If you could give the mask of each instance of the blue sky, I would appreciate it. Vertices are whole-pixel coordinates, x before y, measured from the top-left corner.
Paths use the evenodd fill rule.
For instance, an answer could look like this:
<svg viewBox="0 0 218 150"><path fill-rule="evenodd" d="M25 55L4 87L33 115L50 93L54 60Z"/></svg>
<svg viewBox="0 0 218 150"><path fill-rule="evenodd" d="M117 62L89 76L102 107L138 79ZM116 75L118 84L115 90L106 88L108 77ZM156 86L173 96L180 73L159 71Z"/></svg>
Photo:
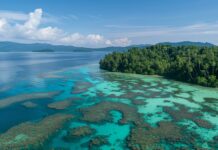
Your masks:
<svg viewBox="0 0 218 150"><path fill-rule="evenodd" d="M130 0L36 0L0 0L0 41L11 41L31 43L36 42L92 47L123 46L134 44L150 44L167 41L182 41L187 40L194 41L211 42L218 45L218 0Z"/></svg>

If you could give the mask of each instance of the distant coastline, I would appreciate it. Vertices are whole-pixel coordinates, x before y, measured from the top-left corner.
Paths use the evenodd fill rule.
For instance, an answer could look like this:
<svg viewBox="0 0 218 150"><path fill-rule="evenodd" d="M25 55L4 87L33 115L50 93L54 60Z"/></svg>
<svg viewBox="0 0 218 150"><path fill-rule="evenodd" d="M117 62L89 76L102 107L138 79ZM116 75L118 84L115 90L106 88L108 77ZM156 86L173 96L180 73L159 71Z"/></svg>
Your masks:
<svg viewBox="0 0 218 150"><path fill-rule="evenodd" d="M44 49L40 50L34 50L31 52L56 52L54 50L50 49Z"/></svg>
<svg viewBox="0 0 218 150"><path fill-rule="evenodd" d="M107 52L111 52L115 51L120 52L126 51L134 47L143 48L148 47L153 45L151 44L142 44L125 46L123 47L119 46L115 46L98 48L78 47L74 46L60 45L53 45L45 43L34 43L28 44L24 43L8 42L0 42L0 52L93 52L98 51ZM184 41L180 42L168 42L158 43L162 45L181 46L188 46L192 45L197 46L203 46L210 47L215 46L214 44L202 42L195 42L187 41Z"/></svg>

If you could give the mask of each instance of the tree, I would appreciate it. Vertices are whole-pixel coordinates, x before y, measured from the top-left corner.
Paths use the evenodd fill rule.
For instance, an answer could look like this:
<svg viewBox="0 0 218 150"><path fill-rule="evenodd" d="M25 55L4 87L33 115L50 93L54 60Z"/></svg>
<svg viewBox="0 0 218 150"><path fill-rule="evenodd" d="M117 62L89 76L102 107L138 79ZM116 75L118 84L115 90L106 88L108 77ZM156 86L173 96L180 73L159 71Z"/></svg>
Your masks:
<svg viewBox="0 0 218 150"><path fill-rule="evenodd" d="M218 87L218 47L207 47L185 46L180 46L176 47L165 45L156 45L140 49L141 48L133 48L125 52L121 53L115 52L111 54L106 55L100 62L100 68L110 71L117 72L135 73L139 74L154 75L154 74L161 75L167 78L188 82L205 86Z"/></svg>

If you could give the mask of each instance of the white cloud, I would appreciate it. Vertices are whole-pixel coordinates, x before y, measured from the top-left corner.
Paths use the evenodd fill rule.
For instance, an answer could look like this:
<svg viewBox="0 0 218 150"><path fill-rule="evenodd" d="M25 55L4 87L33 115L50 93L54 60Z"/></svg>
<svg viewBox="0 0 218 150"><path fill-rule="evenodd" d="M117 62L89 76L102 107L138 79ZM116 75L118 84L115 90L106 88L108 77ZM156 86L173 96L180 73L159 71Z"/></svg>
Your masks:
<svg viewBox="0 0 218 150"><path fill-rule="evenodd" d="M20 21L25 21L29 18L29 14L27 13L16 11L12 11L0 10L0 18L4 18L5 19L9 22L13 22L16 23L16 21L22 22ZM42 23L57 23L59 20L60 22L59 18L47 13L43 13Z"/></svg>
<svg viewBox="0 0 218 150"><path fill-rule="evenodd" d="M27 19L28 19L28 14L27 14L20 12L6 11L0 11L0 18L4 18L8 20L12 20L23 21Z"/></svg>
<svg viewBox="0 0 218 150"><path fill-rule="evenodd" d="M57 38L62 32L60 29L51 27L50 25L49 27L45 27L45 28L38 29L38 34L36 34L36 41L37 39L41 40L44 40L53 41L57 40Z"/></svg>
<svg viewBox="0 0 218 150"><path fill-rule="evenodd" d="M87 37L87 39L91 42L99 43L100 42L104 41L104 37L100 35L96 34L89 34Z"/></svg>
<svg viewBox="0 0 218 150"><path fill-rule="evenodd" d="M96 34L90 34L86 36L79 33L74 33L69 35L63 36L60 40L60 42L63 44L72 44L77 46L84 45L95 46L93 45L99 44L104 45L104 43L105 41L103 36Z"/></svg>
<svg viewBox="0 0 218 150"><path fill-rule="evenodd" d="M109 46L126 46L130 44L132 42L127 38L116 39L112 40L106 39L102 36L98 34L90 34L86 36L79 33L75 33L67 36L65 36L59 40L62 44L72 44L76 46L87 45L91 47L96 47L96 44L98 47Z"/></svg>
<svg viewBox="0 0 218 150"><path fill-rule="evenodd" d="M124 26L120 25L106 25L105 27L110 31L107 35L114 38L108 38L100 34L93 33L87 34L87 35L75 32L76 33L70 33L58 28L47 24L54 23L58 20L58 17L53 16L49 14L42 12L44 11L40 8L28 14L28 13L8 11L0 11L0 40L4 41L8 40L22 42L44 42L54 44L60 44L80 46L91 47L119 46L124 46L129 45L132 43L136 44L145 43L153 43L167 41L181 41L185 40L198 41L203 41L212 42L218 45L218 22L210 23L203 23L193 24L181 26L148 26L138 25L134 26L128 25ZM74 15L69 15L69 19L77 21L78 17Z"/></svg>
<svg viewBox="0 0 218 150"><path fill-rule="evenodd" d="M98 47L102 47L110 45L116 45L123 46L128 45L130 41L127 38L111 40L107 39L103 36L99 34L91 34L85 35L78 33L68 33L56 27L48 26L42 26L44 18L43 17L43 10L40 8L35 10L35 11L28 14L24 14L20 13L17 14L14 12L9 13L9 12L0 14L0 40L3 41L9 40L27 42L45 42L54 44L58 44L73 45L77 46ZM17 20L16 19L13 15L18 16L19 16ZM18 21L16 22L14 24L14 21ZM10 21L13 20L13 23Z"/></svg>
<svg viewBox="0 0 218 150"><path fill-rule="evenodd" d="M192 41L211 42L215 44L218 44L218 22L215 22L211 23L200 23L181 26L132 26L112 25L107 25L104 27L109 28L111 29L109 30L115 31L110 33L110 36L114 37L119 36L128 37L132 39L134 44L147 43L154 43L170 41L185 41L187 40Z"/></svg>
<svg viewBox="0 0 218 150"><path fill-rule="evenodd" d="M106 40L105 43L107 45L112 45L112 42L110 40Z"/></svg>
<svg viewBox="0 0 218 150"><path fill-rule="evenodd" d="M71 44L69 43L74 43L79 42L80 44L82 40L83 42L84 36L78 33L74 33L72 34L64 37L60 40L62 43Z"/></svg>
<svg viewBox="0 0 218 150"><path fill-rule="evenodd" d="M27 29L33 30L37 28L38 28L39 24L40 25L42 17L42 9L36 9L35 11L30 13L29 16L28 20L25 22L24 27Z"/></svg>
<svg viewBox="0 0 218 150"><path fill-rule="evenodd" d="M116 39L112 42L116 45L121 46L126 46L130 44L132 42L127 38L121 38L120 39Z"/></svg>
<svg viewBox="0 0 218 150"><path fill-rule="evenodd" d="M0 19L0 32L3 32L4 31L6 26L7 26L7 21L4 19Z"/></svg>

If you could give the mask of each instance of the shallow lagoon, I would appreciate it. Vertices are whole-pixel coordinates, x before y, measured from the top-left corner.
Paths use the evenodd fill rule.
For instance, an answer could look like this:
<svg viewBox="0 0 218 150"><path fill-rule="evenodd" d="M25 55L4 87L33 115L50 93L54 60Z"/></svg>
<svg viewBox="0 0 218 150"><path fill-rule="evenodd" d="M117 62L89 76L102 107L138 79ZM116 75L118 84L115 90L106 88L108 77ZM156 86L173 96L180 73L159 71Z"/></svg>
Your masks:
<svg viewBox="0 0 218 150"><path fill-rule="evenodd" d="M11 105L3 105L0 109L0 130L1 134L0 143L0 149L6 148L21 149L26 146L30 149L34 149L45 148L50 149L54 148L59 149L100 149L105 150L116 149L174 149L178 148L189 149L218 149L218 89L200 87L164 79L159 77L128 74L112 73L106 72L98 69L98 61L105 53L88 54L84 53L68 54L48 54L31 53L29 54L20 54L13 63L14 54L5 54L1 56L2 64L0 68L1 72L6 72L1 76L0 97L0 101L6 101ZM62 115L71 114L74 116L60 125L57 119L53 121L60 126L54 126L59 129L50 132L46 135L40 134L42 141L31 141L32 146L28 147L25 142L25 138L29 138L22 129L26 126L22 123L29 121L33 131L44 131L42 124L47 123L41 120L53 115L57 113ZM64 137L70 129L77 128L85 125L90 127L96 131L90 135L86 135L75 137L69 142L64 140ZM68 106L63 109L48 108L48 104L68 100L73 102ZM108 142L102 142L96 141L91 143L92 139L99 136L104 137ZM32 102L34 107L26 107L23 102ZM9 136L11 129L18 129L13 136ZM5 142L5 138L9 143L2 147L1 142ZM26 94L30 94L34 97L27 97ZM10 68L5 68L5 66L10 66ZM14 100L17 96L18 100Z"/></svg>

